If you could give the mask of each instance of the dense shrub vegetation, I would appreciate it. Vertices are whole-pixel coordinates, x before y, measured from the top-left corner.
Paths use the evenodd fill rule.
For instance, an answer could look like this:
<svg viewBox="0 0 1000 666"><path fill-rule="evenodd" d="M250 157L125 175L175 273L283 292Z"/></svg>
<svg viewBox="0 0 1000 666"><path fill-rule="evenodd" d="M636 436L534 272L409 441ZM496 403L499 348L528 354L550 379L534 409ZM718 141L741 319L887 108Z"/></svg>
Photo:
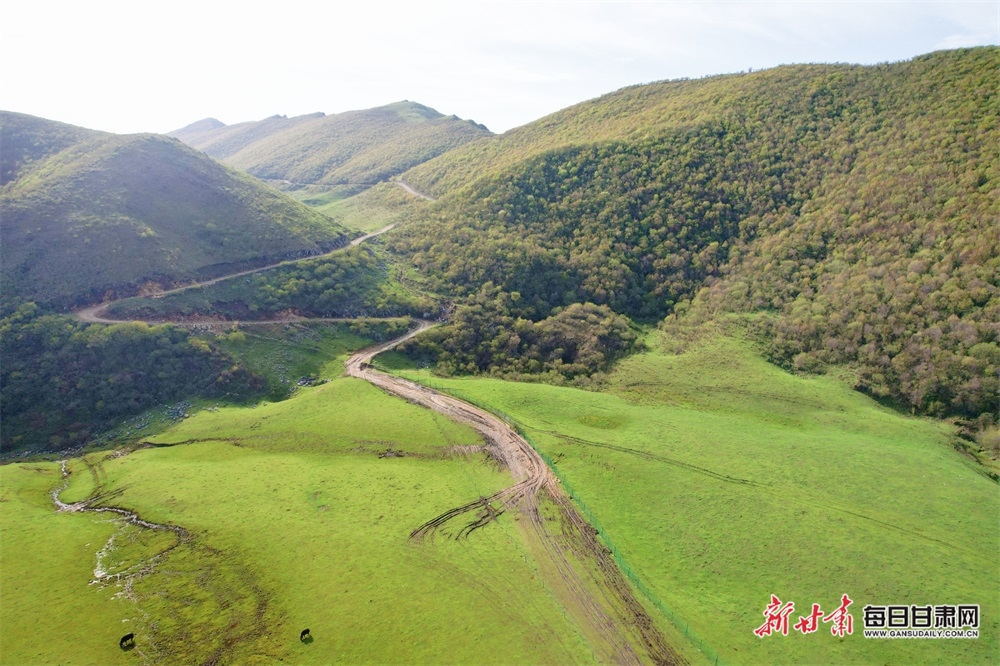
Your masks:
<svg viewBox="0 0 1000 666"><path fill-rule="evenodd" d="M727 313L757 313L775 361L812 372L832 363L853 366L863 389L927 413L990 417L997 405L1000 250L996 225L1000 215L1000 96L1000 49L990 47L937 53L900 64L874 66L793 66L752 74L629 88L569 109L505 135L457 149L404 176L445 196L403 229L392 245L451 293L468 296L492 282L506 295L519 294L511 314L538 321L573 303L590 302L638 318L689 317L696 321Z"/></svg>
<svg viewBox="0 0 1000 666"><path fill-rule="evenodd" d="M262 380L235 363L233 359L208 343L174 327L133 323L107 326L82 324L58 315L44 314L35 304L25 304L0 321L0 343L4 356L0 373L3 451L56 449L82 445L93 434L121 419L158 404L196 396L240 399L262 389Z"/></svg>
<svg viewBox="0 0 1000 666"><path fill-rule="evenodd" d="M486 373L515 378L530 375L547 375L549 379L557 381L585 376L608 367L612 361L634 348L637 337L626 318L616 314L606 306L575 303L538 322L513 315L519 295L503 293L487 285L469 304L459 307L447 323L407 342L401 350L414 358L433 363L437 372L445 375Z"/></svg>
<svg viewBox="0 0 1000 666"><path fill-rule="evenodd" d="M708 276L717 274L737 236L755 232L740 223L756 215L797 209L794 193L796 165L782 152L769 152L760 160L745 150L753 135L744 128L712 124L637 144L605 144L557 151L529 161L519 169L477 182L433 219L404 230L395 248L410 255L419 268L462 293L470 293L487 281L521 294L521 307L529 316L544 317L552 308L585 301L606 304L620 312L647 318L663 317L677 300L691 294ZM444 228L429 234L429 224Z"/></svg>
<svg viewBox="0 0 1000 666"><path fill-rule="evenodd" d="M117 303L108 310L112 318L167 319L181 317L220 316L232 319L267 319L288 312L311 317L389 317L407 315L422 316L434 314L439 307L434 300L407 287L400 281L401 271L389 265L383 254L367 246L360 246L326 256L305 260L266 271L224 281L160 298L135 298Z"/></svg>

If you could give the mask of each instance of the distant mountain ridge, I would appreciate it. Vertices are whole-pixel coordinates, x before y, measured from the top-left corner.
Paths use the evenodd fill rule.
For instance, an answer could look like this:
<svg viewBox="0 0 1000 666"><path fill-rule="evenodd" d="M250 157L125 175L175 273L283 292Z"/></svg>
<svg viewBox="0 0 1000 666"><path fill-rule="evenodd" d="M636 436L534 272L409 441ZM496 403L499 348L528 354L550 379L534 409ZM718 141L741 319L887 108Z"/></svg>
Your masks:
<svg viewBox="0 0 1000 666"><path fill-rule="evenodd" d="M205 118L168 134L190 145L192 142L201 141L204 137L209 136L216 130L225 127L225 124L214 118Z"/></svg>
<svg viewBox="0 0 1000 666"><path fill-rule="evenodd" d="M290 257L313 254L344 244L351 234L329 218L243 174L222 165L172 138L153 134L115 135L12 112L0 112L0 217L2 221L2 299L5 307L30 300L61 307L99 300L107 294L131 294L147 282L170 284Z"/></svg>
<svg viewBox="0 0 1000 666"><path fill-rule="evenodd" d="M403 101L376 108L332 114L315 113L292 117L276 115L259 121L225 125L212 118L204 119L168 134L209 155L260 178L272 181L284 189L312 188L316 190L342 188L349 193L394 176L414 166L464 144L491 135L485 127L474 122L444 115L429 107L410 101Z"/></svg>
<svg viewBox="0 0 1000 666"><path fill-rule="evenodd" d="M324 113L318 112L289 118L283 115L274 115L258 121L243 122L232 125L226 125L213 118L207 118L166 134L172 136L219 160L229 157L256 142L301 123L325 117Z"/></svg>

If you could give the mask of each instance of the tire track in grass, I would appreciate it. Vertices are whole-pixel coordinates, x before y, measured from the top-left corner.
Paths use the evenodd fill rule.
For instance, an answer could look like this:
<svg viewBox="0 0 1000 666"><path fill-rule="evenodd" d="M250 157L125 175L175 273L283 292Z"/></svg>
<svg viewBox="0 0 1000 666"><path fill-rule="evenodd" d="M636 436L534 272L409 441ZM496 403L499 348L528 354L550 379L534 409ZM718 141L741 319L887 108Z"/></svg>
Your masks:
<svg viewBox="0 0 1000 666"><path fill-rule="evenodd" d="M714 478L725 482L758 487L768 487L772 484L758 482L753 480L731 476L673 458L636 449L579 438L552 431L529 426L523 426L526 428L572 442L588 446L602 448L637 456L646 459L678 467Z"/></svg>

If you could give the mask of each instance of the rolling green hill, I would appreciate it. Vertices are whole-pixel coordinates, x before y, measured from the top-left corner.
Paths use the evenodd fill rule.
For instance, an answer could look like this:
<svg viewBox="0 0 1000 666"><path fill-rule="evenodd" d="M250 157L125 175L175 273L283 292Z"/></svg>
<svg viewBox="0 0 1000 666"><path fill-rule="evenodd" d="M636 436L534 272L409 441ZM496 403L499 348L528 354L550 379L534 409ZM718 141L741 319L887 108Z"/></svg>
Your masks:
<svg viewBox="0 0 1000 666"><path fill-rule="evenodd" d="M1000 351L995 323L1000 315L1000 242L995 225L1000 216L1000 47L937 52L905 62L873 66L797 65L752 73L635 86L574 106L503 135L472 142L404 173L405 181L441 197L402 228L391 245L454 295L469 296L498 286L510 314L539 320L572 303L591 302L652 322L662 318L704 320L728 313L746 314L776 362L807 372L848 365L859 389L924 413L994 419Z"/></svg>
<svg viewBox="0 0 1000 666"><path fill-rule="evenodd" d="M83 129L22 114L4 112L0 114L3 186L0 190L0 215L3 219L3 298L6 305L32 300L61 307L98 300L108 294L135 292L146 282L166 284L230 272L234 269L330 249L345 243L350 234L327 217L167 137L149 134L117 135Z"/></svg>
<svg viewBox="0 0 1000 666"><path fill-rule="evenodd" d="M92 137L95 133L79 127L23 114L0 112L0 186L5 186L18 178L21 173L29 170L37 163L73 145Z"/></svg>
<svg viewBox="0 0 1000 666"><path fill-rule="evenodd" d="M414 102L404 101L377 108L326 115L319 113L293 117L275 116L259 121L219 127L213 119L205 119L170 134L232 166L271 181L285 189L337 190L342 193L354 193L470 141L491 135L484 126L452 116L445 116L430 108Z"/></svg>
<svg viewBox="0 0 1000 666"><path fill-rule="evenodd" d="M321 112L288 118L278 114L259 121L249 121L228 126L213 118L207 118L167 134L218 159L224 159L257 142L277 133L303 123L325 116Z"/></svg>

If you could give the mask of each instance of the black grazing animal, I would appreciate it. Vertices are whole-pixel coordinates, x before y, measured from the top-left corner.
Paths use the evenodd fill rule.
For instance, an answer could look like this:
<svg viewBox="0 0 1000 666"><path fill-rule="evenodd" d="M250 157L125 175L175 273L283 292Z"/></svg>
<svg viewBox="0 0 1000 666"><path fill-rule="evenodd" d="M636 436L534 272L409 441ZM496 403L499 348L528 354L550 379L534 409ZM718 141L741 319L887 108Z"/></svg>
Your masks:
<svg viewBox="0 0 1000 666"><path fill-rule="evenodd" d="M307 639L311 639L310 629L306 628L307 629L303 629L300 633L300 641L306 641Z"/></svg>
<svg viewBox="0 0 1000 666"><path fill-rule="evenodd" d="M119 642L120 648L124 650L131 646L134 646L135 633L128 633L121 638Z"/></svg>

